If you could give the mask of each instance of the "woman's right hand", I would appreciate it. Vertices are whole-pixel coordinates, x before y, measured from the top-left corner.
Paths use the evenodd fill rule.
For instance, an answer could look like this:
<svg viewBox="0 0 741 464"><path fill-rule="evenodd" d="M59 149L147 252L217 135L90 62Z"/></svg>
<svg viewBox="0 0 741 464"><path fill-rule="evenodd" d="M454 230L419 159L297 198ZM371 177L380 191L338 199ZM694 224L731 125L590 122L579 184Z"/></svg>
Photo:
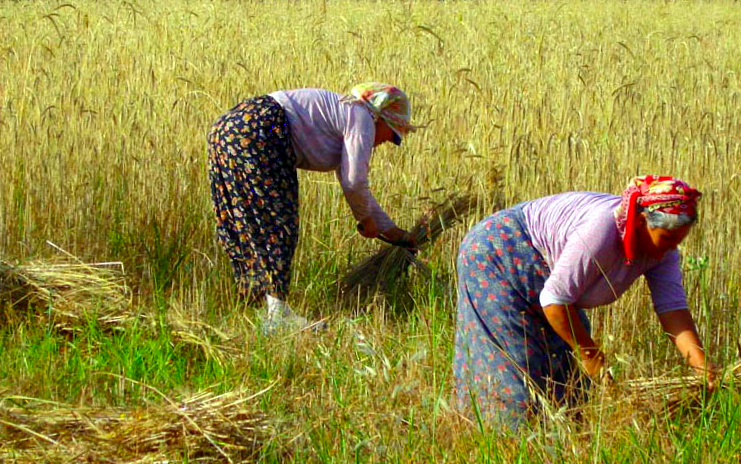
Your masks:
<svg viewBox="0 0 741 464"><path fill-rule="evenodd" d="M548 322L556 333L577 353L583 370L593 379L598 380L602 374L604 367L605 358L597 343L592 339L581 320L577 309L571 305L551 304L543 307L543 312Z"/></svg>
<svg viewBox="0 0 741 464"><path fill-rule="evenodd" d="M370 216L369 216L359 222L358 232L364 237L369 238L373 238L377 237L379 233L377 224L374 219Z"/></svg>

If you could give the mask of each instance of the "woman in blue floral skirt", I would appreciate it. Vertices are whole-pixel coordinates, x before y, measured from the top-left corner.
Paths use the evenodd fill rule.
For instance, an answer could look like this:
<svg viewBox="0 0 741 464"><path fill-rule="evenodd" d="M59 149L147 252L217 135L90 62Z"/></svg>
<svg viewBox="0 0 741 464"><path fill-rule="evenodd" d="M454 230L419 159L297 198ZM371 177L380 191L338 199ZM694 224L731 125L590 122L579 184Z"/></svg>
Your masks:
<svg viewBox="0 0 741 464"><path fill-rule="evenodd" d="M643 275L651 292L654 309L663 328L692 367L706 376L708 387L714 388L714 368L706 358L688 307L682 283L677 247L697 220L697 201L701 194L681 180L670 177L645 176L634 178L621 196L592 192L569 192L526 202L493 214L475 226L464 238L458 256L458 306L454 361L455 389L459 408L486 421L499 421L516 428L539 409L533 393L540 393L539 398L558 404L580 397L579 365L589 378L605 375L603 352L591 336L590 326L584 310L613 302Z"/></svg>

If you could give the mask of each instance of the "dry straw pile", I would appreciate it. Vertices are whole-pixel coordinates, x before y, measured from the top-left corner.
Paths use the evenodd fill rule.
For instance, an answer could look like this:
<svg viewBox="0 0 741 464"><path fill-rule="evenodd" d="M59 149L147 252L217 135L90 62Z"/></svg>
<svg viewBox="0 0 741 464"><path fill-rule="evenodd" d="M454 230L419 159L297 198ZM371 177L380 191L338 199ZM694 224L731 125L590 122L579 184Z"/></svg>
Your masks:
<svg viewBox="0 0 741 464"><path fill-rule="evenodd" d="M74 332L89 322L89 318L94 318L102 329L115 329L123 327L136 318L135 314L131 313L131 293L125 281L121 263L104 263L88 264L80 262L70 263L52 263L38 262L19 265L14 265L0 260L0 320L6 323L12 323L20 318L25 318L29 310L45 324L49 324L61 331Z"/></svg>
<svg viewBox="0 0 741 464"><path fill-rule="evenodd" d="M68 263L52 263L39 261L15 266L0 259L0 324L10 325L33 317L38 324L51 327L60 332L77 333L93 323L104 333L125 330L134 326L153 333L161 329L157 315L138 310L132 303L132 292L125 280L122 264L118 262L88 264L80 262ZM170 307L166 315L166 323L173 341L192 346L201 352L206 359L213 359L221 363L237 353L241 340L232 334L228 334L202 321L198 315L180 307Z"/></svg>
<svg viewBox="0 0 741 464"><path fill-rule="evenodd" d="M273 428L256 408L256 401L267 389L254 394L244 391L234 391L219 395L207 391L176 401L162 395L165 401L161 404L135 409L113 408L104 409L81 408L18 397L0 397L0 460L19 463L56 462L96 462L117 463L182 462L184 457L190 462L219 462L240 463L253 462L257 453L273 433Z"/></svg>

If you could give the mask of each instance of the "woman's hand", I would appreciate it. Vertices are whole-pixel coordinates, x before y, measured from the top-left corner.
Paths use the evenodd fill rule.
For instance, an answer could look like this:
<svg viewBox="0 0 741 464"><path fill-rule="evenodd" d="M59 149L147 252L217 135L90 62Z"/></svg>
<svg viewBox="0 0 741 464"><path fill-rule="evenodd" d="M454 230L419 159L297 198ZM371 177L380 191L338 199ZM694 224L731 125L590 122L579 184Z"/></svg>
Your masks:
<svg viewBox="0 0 741 464"><path fill-rule="evenodd" d="M718 374L719 370L717 366L713 363L707 360L705 366L697 366L693 367L695 371L698 375L702 377L705 383L705 387L708 392L712 392L716 390L718 381Z"/></svg>
<svg viewBox="0 0 741 464"><path fill-rule="evenodd" d="M708 391L712 391L716 388L717 378L717 369L714 364L707 359L701 342L696 330L693 318L687 309L680 309L659 314L659 319L665 331L675 344L681 355L696 372L704 378L706 387Z"/></svg>
<svg viewBox="0 0 741 464"><path fill-rule="evenodd" d="M591 378L596 380L600 378L604 369L605 356L584 326L576 309L570 305L551 304L543 308L544 314L548 322L556 333L579 355L583 369Z"/></svg>
<svg viewBox="0 0 741 464"><path fill-rule="evenodd" d="M580 347L579 351L584 370L591 378L596 380L601 378L605 374L607 373L605 366L605 357L603 352L597 347L585 348Z"/></svg>
<svg viewBox="0 0 741 464"><path fill-rule="evenodd" d="M368 238L373 238L377 237L379 233L377 225L374 219L370 216L368 216L359 223L358 231L363 237Z"/></svg>
<svg viewBox="0 0 741 464"><path fill-rule="evenodd" d="M392 242L406 242L410 244L410 248L416 248L416 241L412 235L407 231L395 226L385 231L381 234L385 238Z"/></svg>

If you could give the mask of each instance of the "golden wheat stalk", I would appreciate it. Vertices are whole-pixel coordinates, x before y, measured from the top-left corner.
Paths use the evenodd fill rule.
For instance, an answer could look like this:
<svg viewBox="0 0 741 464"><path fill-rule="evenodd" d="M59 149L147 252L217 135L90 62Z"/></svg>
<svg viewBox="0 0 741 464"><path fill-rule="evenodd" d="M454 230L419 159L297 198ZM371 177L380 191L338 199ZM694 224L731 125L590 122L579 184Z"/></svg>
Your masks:
<svg viewBox="0 0 741 464"><path fill-rule="evenodd" d="M542 417L548 421L568 428L569 417L611 417L611 423L619 423L624 420L649 419L671 416L703 404L708 395L705 378L699 374L678 377L666 376L639 378L607 383L594 386L589 393L589 401L572 407L555 407L538 391L531 390L531 395L539 402ZM741 362L720 371L716 381L716 390L732 388L741 381Z"/></svg>
<svg viewBox="0 0 741 464"><path fill-rule="evenodd" d="M616 384L615 388L617 396L616 401L628 404L653 411L660 410L671 414L683 406L690 406L701 400L705 391L706 379L700 374L677 377L663 376L657 377L630 379ZM716 389L729 388L741 382L741 363L738 363L721 371L717 377L716 384Z"/></svg>

